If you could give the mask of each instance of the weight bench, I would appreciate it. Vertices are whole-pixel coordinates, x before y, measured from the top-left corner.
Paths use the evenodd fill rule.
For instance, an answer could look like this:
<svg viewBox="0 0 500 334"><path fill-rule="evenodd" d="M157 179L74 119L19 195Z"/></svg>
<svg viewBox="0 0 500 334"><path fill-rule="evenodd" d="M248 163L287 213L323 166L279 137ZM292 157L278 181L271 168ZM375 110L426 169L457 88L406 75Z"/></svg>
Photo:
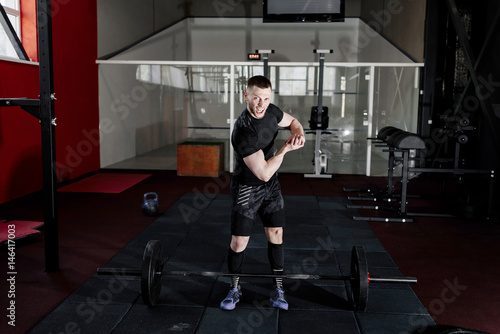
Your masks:
<svg viewBox="0 0 500 334"><path fill-rule="evenodd" d="M410 160L410 152L417 150L426 150L425 141L419 136L415 134L392 126L388 126L381 129L377 134L377 138L370 138L378 147L387 147L383 151L389 153L388 168L388 186L386 192L377 192L370 190L364 193L376 195L371 197L367 196L348 197L349 200L381 201L390 202L399 201L400 207L386 205L388 206L374 205L348 205L347 208L383 210L398 212L397 213L404 218L376 217L353 217L354 220L387 221L412 222L411 218L406 217L406 213L407 185L410 178L410 174L408 168ZM397 196L394 192L393 179L393 170L398 165L402 166L401 194ZM353 189L346 189L345 187L344 191L353 191Z"/></svg>
<svg viewBox="0 0 500 334"><path fill-rule="evenodd" d="M403 163L403 150L410 150L425 149L425 143L419 136L392 126L388 126L381 129L380 130L375 138L367 138L374 143L376 147L384 147L384 152L388 152L389 156L388 161L388 184L386 190L374 189L360 189L344 188L344 192L357 192L359 195L352 197L348 197L349 200L358 200L371 201L392 202L401 196L394 193L393 177L395 168ZM414 175L410 175L409 178L414 177Z"/></svg>
<svg viewBox="0 0 500 334"><path fill-rule="evenodd" d="M354 220L380 221L389 222L412 222L414 216L443 217L456 217L456 215L448 214L420 213L411 213L407 211L407 200L408 196L407 191L408 183L413 176L423 173L450 173L454 175L477 174L481 174L489 176L489 184L487 217L491 216L493 194L494 178L494 170L485 170L454 168L449 169L441 168L426 168L410 166L410 152L426 149L425 141L418 135L392 127L385 127L380 130L375 139L377 145L383 144L388 149L383 151L389 152L389 180L386 201L390 202L396 197L393 193L392 178L392 170L400 162L402 169L401 192L399 202L399 207L391 206L387 206L347 205L347 208L383 210L395 211L399 214L400 218L388 217L353 217ZM378 198L359 197L347 197L351 200L370 200L377 201ZM395 153L400 153L402 157L397 157ZM354 189L346 189L345 187L344 191L351 191Z"/></svg>

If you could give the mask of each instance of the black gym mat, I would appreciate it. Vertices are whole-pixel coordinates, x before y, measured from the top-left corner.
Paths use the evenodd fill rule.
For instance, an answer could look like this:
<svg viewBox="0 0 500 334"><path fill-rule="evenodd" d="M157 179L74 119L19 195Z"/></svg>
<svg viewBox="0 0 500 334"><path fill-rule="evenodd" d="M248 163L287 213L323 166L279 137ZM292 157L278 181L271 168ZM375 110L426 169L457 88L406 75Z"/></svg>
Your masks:
<svg viewBox="0 0 500 334"><path fill-rule="evenodd" d="M243 278L241 282L243 297L235 310L228 312L219 309L219 303L227 294L229 280L225 277L192 277L164 276L158 303L153 309L142 302L140 282L137 278L128 278L94 275L35 327L29 333L69 332L94 333L151 333L170 332L193 333L385 333L412 333L422 328L435 325L433 320L408 284L370 283L367 311L354 312L350 298L350 283L342 281L312 280L305 281L285 280L285 290L290 309L286 311L276 310L269 306L268 300L273 280L262 278ZM402 275L394 262L366 222L351 220L358 210L345 208L348 200L342 197L285 196L287 212L287 225L285 229L285 271L297 273L327 275L348 275L350 270L351 250L354 245L365 246L370 275ZM227 271L226 255L230 237L229 225L230 209L229 195L221 194L210 196L188 193L183 196L106 264L105 267L140 267L144 248L149 240L159 240L162 245L166 270L208 271ZM267 256L267 242L261 225L257 222L246 253L244 272L270 272Z"/></svg>

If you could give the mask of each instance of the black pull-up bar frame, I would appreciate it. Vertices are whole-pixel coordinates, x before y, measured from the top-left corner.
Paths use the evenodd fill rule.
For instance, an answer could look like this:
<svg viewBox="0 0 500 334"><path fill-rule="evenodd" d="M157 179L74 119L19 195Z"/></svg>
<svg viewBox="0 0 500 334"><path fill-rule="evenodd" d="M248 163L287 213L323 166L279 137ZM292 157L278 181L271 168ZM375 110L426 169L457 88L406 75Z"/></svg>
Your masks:
<svg viewBox="0 0 500 334"><path fill-rule="evenodd" d="M39 72L40 92L39 99L15 98L4 98L0 99L0 107L18 106L40 120L41 128L42 157L43 179L43 206L45 237L45 268L46 272L54 272L59 271L59 238L57 208L56 187L55 127L54 106L55 97L54 90L53 67L52 34L51 0L37 0L37 15L39 59Z"/></svg>

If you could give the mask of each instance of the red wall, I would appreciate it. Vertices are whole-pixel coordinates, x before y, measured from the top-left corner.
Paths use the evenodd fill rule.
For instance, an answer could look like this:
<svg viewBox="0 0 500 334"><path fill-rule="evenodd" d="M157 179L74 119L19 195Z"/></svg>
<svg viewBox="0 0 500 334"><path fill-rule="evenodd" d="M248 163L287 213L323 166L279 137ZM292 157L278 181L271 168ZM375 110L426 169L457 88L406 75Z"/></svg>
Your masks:
<svg viewBox="0 0 500 334"><path fill-rule="evenodd" d="M56 158L59 176L64 179L70 179L95 170L100 167L98 134L99 124L98 97L98 78L96 61L97 53L97 25L96 0L69 1L65 0L52 0L53 12L53 49L55 102L56 128ZM37 119L21 109L16 107L0 108L0 203L37 191L42 188L41 141L40 125ZM38 66L29 65L5 61L0 61L0 98L22 97L37 98L39 90Z"/></svg>

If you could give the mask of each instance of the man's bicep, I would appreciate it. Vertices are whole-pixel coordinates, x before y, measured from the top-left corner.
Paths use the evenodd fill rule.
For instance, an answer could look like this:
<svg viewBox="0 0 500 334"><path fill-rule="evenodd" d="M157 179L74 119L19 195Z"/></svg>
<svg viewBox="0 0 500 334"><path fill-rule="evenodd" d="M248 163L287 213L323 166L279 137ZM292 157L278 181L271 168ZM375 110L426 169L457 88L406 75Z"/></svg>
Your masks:
<svg viewBox="0 0 500 334"><path fill-rule="evenodd" d="M288 128L291 124L292 122L295 118L289 114L284 112L282 120L278 123L278 126L284 128Z"/></svg>
<svg viewBox="0 0 500 334"><path fill-rule="evenodd" d="M257 176L259 173L259 171L263 169L266 163L265 157L263 152L264 151L260 150L248 156L247 156L243 159L248 168L252 171L253 174Z"/></svg>

